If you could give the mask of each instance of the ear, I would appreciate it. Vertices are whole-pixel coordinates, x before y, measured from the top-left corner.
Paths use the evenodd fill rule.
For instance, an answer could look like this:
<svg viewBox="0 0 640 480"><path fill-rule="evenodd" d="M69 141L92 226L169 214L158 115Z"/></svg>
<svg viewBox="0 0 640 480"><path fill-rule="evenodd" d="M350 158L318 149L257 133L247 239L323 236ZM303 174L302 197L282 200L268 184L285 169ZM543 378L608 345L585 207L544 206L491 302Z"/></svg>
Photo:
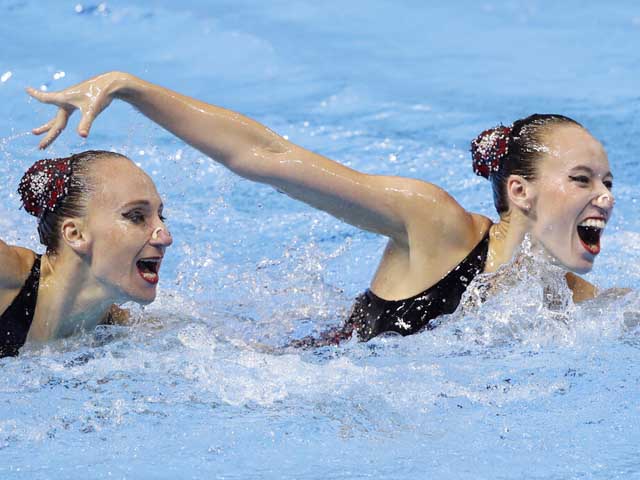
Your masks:
<svg viewBox="0 0 640 480"><path fill-rule="evenodd" d="M526 214L532 210L536 195L535 187L529 180L519 175L510 175L507 181L507 193L511 204L513 205Z"/></svg>
<svg viewBox="0 0 640 480"><path fill-rule="evenodd" d="M61 226L62 240L72 249L78 254L83 255L89 253L90 245L90 240L84 228L84 224L82 220L78 218L68 218L63 221Z"/></svg>

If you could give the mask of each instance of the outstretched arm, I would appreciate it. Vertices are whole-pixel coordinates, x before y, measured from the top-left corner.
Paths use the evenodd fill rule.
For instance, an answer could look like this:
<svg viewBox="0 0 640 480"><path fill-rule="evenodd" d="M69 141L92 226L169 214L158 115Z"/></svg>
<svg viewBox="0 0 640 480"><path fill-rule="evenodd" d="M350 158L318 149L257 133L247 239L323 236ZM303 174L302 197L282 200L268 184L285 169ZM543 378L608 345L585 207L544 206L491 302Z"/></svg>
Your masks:
<svg viewBox="0 0 640 480"><path fill-rule="evenodd" d="M129 103L149 118L186 142L243 177L271 185L293 197L364 229L383 234L408 245L411 219L421 217L421 222L428 218L433 228L427 228L425 241L440 239L445 235L455 240L460 232L456 231L459 215L466 214L453 199L436 186L424 182L394 177L369 175L358 172L292 143L255 121L238 113L199 101L124 73L112 72L95 77L61 92L47 93L29 89L28 93L40 101L59 106L56 118L34 130L34 134L48 133L39 145L45 149L66 126L68 118L76 108L83 114L77 130L81 136L87 136L95 117L116 98Z"/></svg>

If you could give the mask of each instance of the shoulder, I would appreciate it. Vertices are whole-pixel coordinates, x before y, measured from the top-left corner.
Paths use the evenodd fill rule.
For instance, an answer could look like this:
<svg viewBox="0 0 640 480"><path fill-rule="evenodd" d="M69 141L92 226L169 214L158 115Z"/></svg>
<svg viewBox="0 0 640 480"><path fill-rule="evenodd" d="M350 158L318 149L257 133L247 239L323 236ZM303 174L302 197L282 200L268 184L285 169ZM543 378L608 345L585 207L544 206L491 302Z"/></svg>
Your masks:
<svg viewBox="0 0 640 480"><path fill-rule="evenodd" d="M573 273L569 272L566 275L567 286L572 290L574 302L578 303L587 300L595 298L598 294L598 290L597 287Z"/></svg>
<svg viewBox="0 0 640 480"><path fill-rule="evenodd" d="M108 311L100 323L102 325L131 325L131 317L129 311L121 308L117 305L113 304Z"/></svg>
<svg viewBox="0 0 640 480"><path fill-rule="evenodd" d="M22 247L10 246L0 240L0 263L3 267L0 271L0 289L12 289L19 288L25 281L29 275L35 259L35 253L31 250Z"/></svg>
<svg viewBox="0 0 640 480"><path fill-rule="evenodd" d="M474 247L484 235L491 224L491 220L484 216L467 211L454 197L441 188L433 184L416 180L407 182L407 187L411 192L411 201L407 202L406 215L405 220L410 239L419 239L421 243L427 242L433 247L444 247L449 246L454 249L466 250Z"/></svg>

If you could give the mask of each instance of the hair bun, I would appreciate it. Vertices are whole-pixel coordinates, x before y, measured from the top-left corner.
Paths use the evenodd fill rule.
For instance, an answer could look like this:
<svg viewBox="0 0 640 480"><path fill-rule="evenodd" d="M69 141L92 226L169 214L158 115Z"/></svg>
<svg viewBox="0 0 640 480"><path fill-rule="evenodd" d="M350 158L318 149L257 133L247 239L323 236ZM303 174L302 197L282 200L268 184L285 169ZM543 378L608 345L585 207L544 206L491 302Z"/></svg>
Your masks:
<svg viewBox="0 0 640 480"><path fill-rule="evenodd" d="M48 210L54 210L67 193L69 181L71 177L71 163L69 158L61 159L46 159L40 160L31 166L23 176L18 187L18 192L21 197L24 208L30 214L39 218Z"/></svg>
<svg viewBox="0 0 640 480"><path fill-rule="evenodd" d="M471 149L473 161L473 169L476 174L488 178L493 173L499 170L502 159L507 155L509 139L511 132L511 127L501 125L484 131L471 142Z"/></svg>

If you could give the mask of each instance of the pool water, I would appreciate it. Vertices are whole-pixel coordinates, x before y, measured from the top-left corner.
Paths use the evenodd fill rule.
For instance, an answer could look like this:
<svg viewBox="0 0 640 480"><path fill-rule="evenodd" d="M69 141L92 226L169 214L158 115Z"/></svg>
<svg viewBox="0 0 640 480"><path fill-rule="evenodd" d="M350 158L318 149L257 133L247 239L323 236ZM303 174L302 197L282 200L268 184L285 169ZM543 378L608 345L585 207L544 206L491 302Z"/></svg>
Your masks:
<svg viewBox="0 0 640 480"><path fill-rule="evenodd" d="M623 297L611 295L577 306L572 303L556 269L534 261L524 272L506 269L501 290L479 306L470 294L460 311L442 319L440 328L406 338L388 337L307 351L283 348L287 341L343 323L354 297L369 284L385 242L298 203L271 189L236 177L155 126L124 104L114 104L95 124L90 139L81 141L70 127L45 155L62 156L84 149L114 149L133 158L154 178L163 197L175 241L163 266L158 301L144 309L131 306L138 323L133 327L105 327L44 346L26 346L20 357L0 359L0 479L318 478L493 479L640 478L640 373L640 230L638 183L640 5L635 1L601 2L522 0L435 2L402 1L300 2L130 0L103 2L0 0L0 176L0 225L4 241L40 250L34 220L21 210L15 190L23 171L42 155L29 131L49 118L54 110L26 99L25 85L56 90L106 70L125 70L180 91L248 114L298 143L362 171L423 178L446 188L467 208L494 217L489 183L471 173L468 142L483 129L536 112L559 112L576 118L606 144L615 178L616 209L603 240L603 251L588 279L604 288L625 287L635 290Z"/></svg>

